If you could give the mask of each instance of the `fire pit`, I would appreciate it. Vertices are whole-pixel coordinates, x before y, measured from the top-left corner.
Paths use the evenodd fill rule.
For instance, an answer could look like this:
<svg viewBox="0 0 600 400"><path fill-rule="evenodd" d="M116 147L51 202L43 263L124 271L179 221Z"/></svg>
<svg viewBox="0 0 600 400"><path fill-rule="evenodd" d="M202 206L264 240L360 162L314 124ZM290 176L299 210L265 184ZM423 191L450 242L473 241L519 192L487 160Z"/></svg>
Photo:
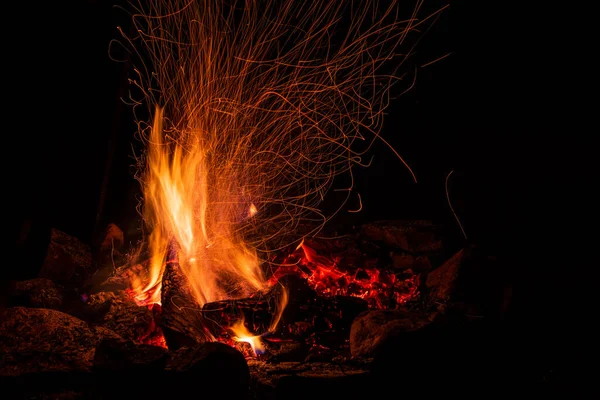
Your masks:
<svg viewBox="0 0 600 400"><path fill-rule="evenodd" d="M0 371L7 388L19 396L48 396L52 398L117 398L133 396L156 398L185 392L199 385L224 397L295 398L315 391L355 398L389 388L395 381L381 382L382 377L400 370L402 364L382 367L393 357L413 357L403 374L418 364L415 346L432 361L430 351L440 340L465 334L465 328L498 319L507 308L499 263L472 246L456 251L443 248L439 230L428 221L384 221L368 224L336 239L308 238L297 248L287 249L264 266L269 272L270 290L248 298L207 303L201 307L193 300L175 261L171 260L164 272L161 303L142 305L131 285L142 266L125 264L108 273L93 261L89 247L55 229L38 279L16 282L3 312L0 333L3 344ZM287 305L280 314L281 291L287 287ZM155 382L149 387L130 384L138 379ZM71 265L69 275L56 265ZM111 248L117 259L121 249Z"/></svg>
<svg viewBox="0 0 600 400"><path fill-rule="evenodd" d="M470 328L501 318L510 298L499 262L480 248L468 245L446 246L442 227L429 220L387 220L358 225L344 231L331 224L338 213L360 213L364 202L354 188L354 171L367 165L367 156L376 141L383 144L416 183L416 174L380 133L389 98L411 88L413 80L404 80L400 69L428 26L445 7L423 15L418 1L403 20L398 3L333 0L319 2L269 1L259 5L254 2L151 0L131 4L131 30L122 30L118 41L134 66L128 91L142 149L134 154L141 191L139 234L133 242L114 224L108 225L105 236L91 245L54 228L38 278L14 282L0 318L0 374L7 392L15 397L86 398L180 398L195 393L211 393L220 398L296 398L337 396L360 399L388 391L403 376L406 384L419 380L428 361L441 362L458 343L474 343ZM426 375L443 384L453 373L440 374L435 368ZM451 337L461 338L453 344L445 342Z"/></svg>

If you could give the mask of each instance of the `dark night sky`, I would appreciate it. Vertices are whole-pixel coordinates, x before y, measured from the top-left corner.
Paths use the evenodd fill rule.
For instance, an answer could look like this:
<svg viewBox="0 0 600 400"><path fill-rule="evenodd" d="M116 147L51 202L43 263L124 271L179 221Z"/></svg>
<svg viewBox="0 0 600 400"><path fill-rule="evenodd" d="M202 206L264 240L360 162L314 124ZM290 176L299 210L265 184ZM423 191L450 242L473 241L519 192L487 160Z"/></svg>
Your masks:
<svg viewBox="0 0 600 400"><path fill-rule="evenodd" d="M420 183L412 184L408 172L381 146L375 149L374 167L361 173L357 183L366 204L362 219L426 217L440 219L461 235L447 206L444 191L444 177L454 169L450 185L454 206L472 240L487 244L515 260L515 268L523 268L523 279L538 288L541 304L562 286L577 285L591 260L583 252L591 238L582 229L591 219L591 188L598 183L597 167L593 166L591 139L582 118L581 97L577 95L583 70L573 71L576 52L568 36L554 25L566 11L553 14L547 9L497 9L499 2L455 1L424 40L417 56L424 63L452 51L445 60L420 70L415 89L393 102L383 132L415 170ZM7 192L15 204L8 213L16 215L15 233L26 218L57 228L89 241L94 230L102 181L112 134L116 133L115 150L102 222L115 221L126 231L137 229L133 181L131 177L131 140L134 129L128 109L121 108L117 100L126 71L108 58L108 41L116 36L115 25L122 23L111 5L117 1L85 0L74 2L55 2L45 10L23 10L9 14L19 22L5 39L4 58L10 72L5 74L9 112L4 114L12 155Z"/></svg>

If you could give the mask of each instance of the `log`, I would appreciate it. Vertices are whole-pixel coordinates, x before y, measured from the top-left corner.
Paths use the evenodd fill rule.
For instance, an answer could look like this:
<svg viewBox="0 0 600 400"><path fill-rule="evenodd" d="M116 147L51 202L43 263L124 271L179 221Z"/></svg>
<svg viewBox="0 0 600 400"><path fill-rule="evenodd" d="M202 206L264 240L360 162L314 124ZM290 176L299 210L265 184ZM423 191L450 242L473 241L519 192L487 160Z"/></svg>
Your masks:
<svg viewBox="0 0 600 400"><path fill-rule="evenodd" d="M250 332L259 335L266 333L270 328L273 318L276 317L276 311L282 295L280 285L276 285L269 291L265 293L257 294L256 297L232 300L226 300L208 303L203 306L202 311L206 318L207 328L218 337L229 337L228 328L243 319Z"/></svg>
<svg viewBox="0 0 600 400"><path fill-rule="evenodd" d="M201 308L195 299L191 291L188 280L181 269L172 250L162 278L162 285L161 298L162 310L159 322L169 349L175 350L185 346L194 346L211 340L211 334L206 326L206 322Z"/></svg>
<svg viewBox="0 0 600 400"><path fill-rule="evenodd" d="M338 348L344 345L349 335L351 323L357 315L368 309L368 303L364 300L356 297L346 296L334 296L328 297L316 296L313 290L303 291L300 282L290 278L287 282L294 283L290 288L290 300L278 324L273 331L269 332L277 307L277 303L281 297L282 285L275 285L272 290L260 296L252 298L214 302L205 304L202 310L208 322L209 329L214 333L216 337L225 341L230 339L228 328L241 319L243 319L249 331L256 335L264 335L264 340L273 344L273 351L278 355L281 342L291 342L307 344L317 347ZM310 297L294 298L293 293L306 294L311 293Z"/></svg>

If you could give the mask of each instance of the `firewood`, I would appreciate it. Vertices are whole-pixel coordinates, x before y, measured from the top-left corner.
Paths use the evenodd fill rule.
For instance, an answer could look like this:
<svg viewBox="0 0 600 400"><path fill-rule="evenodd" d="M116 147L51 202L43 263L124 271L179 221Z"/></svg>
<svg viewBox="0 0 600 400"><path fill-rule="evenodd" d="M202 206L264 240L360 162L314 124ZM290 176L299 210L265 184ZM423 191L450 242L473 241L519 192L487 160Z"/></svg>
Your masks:
<svg viewBox="0 0 600 400"><path fill-rule="evenodd" d="M159 322L169 348L174 350L184 346L192 346L210 341L211 335L206 326L206 322L201 308L191 292L188 280L181 269L175 257L167 261L165 270L162 279L162 287L161 296L162 310Z"/></svg>

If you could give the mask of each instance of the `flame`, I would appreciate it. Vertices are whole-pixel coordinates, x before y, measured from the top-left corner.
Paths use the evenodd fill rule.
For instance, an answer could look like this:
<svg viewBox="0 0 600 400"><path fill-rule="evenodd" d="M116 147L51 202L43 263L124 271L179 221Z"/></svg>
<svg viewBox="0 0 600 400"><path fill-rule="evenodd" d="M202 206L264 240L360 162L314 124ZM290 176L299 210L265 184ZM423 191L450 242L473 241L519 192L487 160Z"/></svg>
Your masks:
<svg viewBox="0 0 600 400"><path fill-rule="evenodd" d="M255 215L258 211L255 205L252 203L249 208L248 215L248 217L251 217Z"/></svg>
<svg viewBox="0 0 600 400"><path fill-rule="evenodd" d="M132 105L147 104L153 123L139 122L139 133L146 147L140 159L140 179L143 189L143 217L150 233L146 242L150 257L145 273L133 278L131 287L139 304L160 303L161 280L168 257L176 257L198 304L249 297L270 287L262 271L258 251L273 251L273 241L281 249L298 238L298 226L310 226L311 233L317 233L332 216L325 216L319 207L337 175L351 172L377 139L386 142L379 134L392 87L403 78L395 74L402 61L386 72L381 68L400 53L398 47L440 10L424 19L416 18L422 2L417 0L411 17L399 20L396 0L383 7L376 1L333 0L310 2L269 0L260 5L254 1L188 0L141 0L132 5L133 38L122 31L124 45L133 57L139 57L132 82ZM321 260L314 280L348 281L348 276ZM288 299L285 290L274 319L278 321ZM340 24L343 14L348 14L350 24ZM395 150L390 148L414 175ZM254 337L239 333L238 338ZM313 256L305 249L306 259ZM352 186L345 189L350 197Z"/></svg>
<svg viewBox="0 0 600 400"><path fill-rule="evenodd" d="M267 287L256 252L247 246L237 232L239 210L244 204L235 198L236 187L240 184L234 179L220 179L220 175L232 177L232 171L223 171L208 162L209 149L205 148L201 131L191 135L182 135L184 140L169 143L163 127L164 116L162 108L157 107L148 146L147 160L148 168L145 178L144 203L144 217L152 228L149 240L149 250L152 255L149 275L151 279L140 291L145 292L152 288L160 288L160 278L164 269L166 251L174 241L177 245L177 256L181 269L187 277L196 300L200 306L210 302L239 297L246 297Z"/></svg>
<svg viewBox="0 0 600 400"><path fill-rule="evenodd" d="M243 318L230 327L230 330L234 333L233 339L237 342L244 342L250 344L250 345L255 356L265 353L265 348L260 336L252 334L246 327Z"/></svg>
<svg viewBox="0 0 600 400"><path fill-rule="evenodd" d="M265 352L265 347L261 339L261 336L274 332L279 324L281 318L288 302L288 292L286 288L282 286L282 290L281 295L275 309L273 312L273 317L267 331L261 335L253 335L248 329L245 324L245 318L241 318L229 328L233 332L234 336L232 337L234 341L249 343L252 349L254 356L257 356Z"/></svg>

